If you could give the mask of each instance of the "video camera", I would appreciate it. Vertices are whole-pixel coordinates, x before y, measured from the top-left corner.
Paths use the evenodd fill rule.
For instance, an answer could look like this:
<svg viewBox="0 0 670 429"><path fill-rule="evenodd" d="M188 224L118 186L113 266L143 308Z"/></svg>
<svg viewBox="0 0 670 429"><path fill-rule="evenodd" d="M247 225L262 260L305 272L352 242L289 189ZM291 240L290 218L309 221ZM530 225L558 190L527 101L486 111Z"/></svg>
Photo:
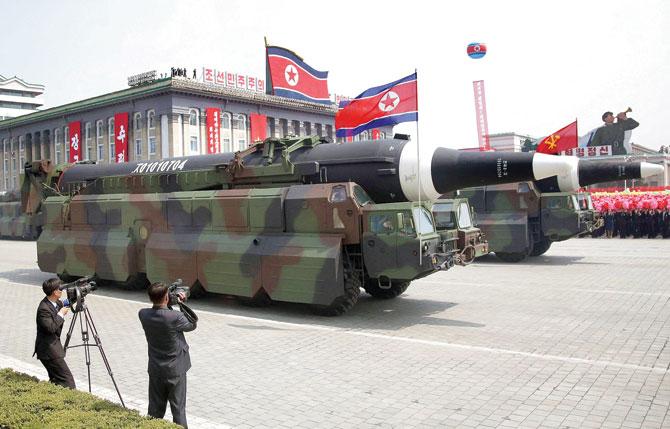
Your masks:
<svg viewBox="0 0 670 429"><path fill-rule="evenodd" d="M77 279L73 282L60 285L59 289L66 292L67 301L69 306L73 312L83 311L84 307L84 299L87 294L97 289L97 284L88 276Z"/></svg>
<svg viewBox="0 0 670 429"><path fill-rule="evenodd" d="M181 311L190 322L195 323L198 321L198 317L191 308L184 303L190 295L190 288L182 285L182 279L178 279L168 287L168 293L169 299L168 306L178 305ZM179 294L181 293L184 295L184 299L180 300Z"/></svg>

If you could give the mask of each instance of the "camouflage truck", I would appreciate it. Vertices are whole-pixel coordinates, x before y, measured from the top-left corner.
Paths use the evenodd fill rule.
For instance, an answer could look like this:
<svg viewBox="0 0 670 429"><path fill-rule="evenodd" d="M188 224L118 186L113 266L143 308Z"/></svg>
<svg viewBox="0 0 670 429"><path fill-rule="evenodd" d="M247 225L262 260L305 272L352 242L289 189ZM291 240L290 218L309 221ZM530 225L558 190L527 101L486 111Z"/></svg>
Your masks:
<svg viewBox="0 0 670 429"><path fill-rule="evenodd" d="M432 211L435 221L436 230L440 235L446 249L454 250L460 257L463 264L469 264L477 257L485 255L489 253L489 249L488 242L482 233L480 228L475 227L474 213L472 212L467 198L458 198L442 199L442 198L433 203Z"/></svg>
<svg viewBox="0 0 670 429"><path fill-rule="evenodd" d="M459 261L455 250L446 248L436 231L430 208L435 197L464 185L554 176L565 168L565 162L554 157L525 154L469 154L463 159L457 151L437 148L419 166L416 147L403 138L336 145L318 137L267 139L242 152L185 157L158 161L100 165L75 165L65 171L59 181L59 191L65 195L49 197L44 203L45 227L37 242L39 269L67 278L94 274L99 280L116 282L131 287L180 278L195 290L235 296L260 304L275 300L311 304L320 314L335 315L344 313L357 302L361 287L374 297L393 298L404 292L411 281L448 268ZM467 170L466 161L481 168L476 178L458 173Z"/></svg>
<svg viewBox="0 0 670 429"><path fill-rule="evenodd" d="M490 249L499 258L507 262L520 262L529 256L533 257L541 255L548 251L552 243L590 233L600 226L601 220L594 209L589 194L579 191L582 187L596 183L617 180L648 177L662 171L662 167L644 162L572 160L573 165L566 173L541 180L499 185L476 187L459 191L459 195L466 197L476 212L478 224L489 242Z"/></svg>
<svg viewBox="0 0 670 429"><path fill-rule="evenodd" d="M19 191L8 192L0 197L0 238L7 239L14 239L35 240L41 232L43 223L42 208L42 203L47 196L52 195L57 180L62 170L54 167L49 160L43 161L27 162L20 177L20 187Z"/></svg>

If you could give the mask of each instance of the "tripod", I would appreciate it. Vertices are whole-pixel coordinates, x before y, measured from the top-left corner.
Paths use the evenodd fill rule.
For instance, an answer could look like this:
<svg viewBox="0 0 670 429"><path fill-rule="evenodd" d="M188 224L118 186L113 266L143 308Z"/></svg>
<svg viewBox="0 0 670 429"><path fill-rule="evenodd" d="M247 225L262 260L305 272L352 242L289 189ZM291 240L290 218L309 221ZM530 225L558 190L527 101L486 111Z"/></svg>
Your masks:
<svg viewBox="0 0 670 429"><path fill-rule="evenodd" d="M120 400L123 407L126 408L115 380L110 366L101 343L98 333L89 310L83 301L78 304L76 310L73 309L73 318L67 333L64 348L66 353L77 319L79 319L82 337L82 344L71 346L69 348L84 347L85 358L87 367L88 379L88 389L91 394L91 374L90 367L91 363L90 354L90 347L97 347L100 352L108 373L113 383ZM95 344L89 344L89 329L93 337Z"/></svg>

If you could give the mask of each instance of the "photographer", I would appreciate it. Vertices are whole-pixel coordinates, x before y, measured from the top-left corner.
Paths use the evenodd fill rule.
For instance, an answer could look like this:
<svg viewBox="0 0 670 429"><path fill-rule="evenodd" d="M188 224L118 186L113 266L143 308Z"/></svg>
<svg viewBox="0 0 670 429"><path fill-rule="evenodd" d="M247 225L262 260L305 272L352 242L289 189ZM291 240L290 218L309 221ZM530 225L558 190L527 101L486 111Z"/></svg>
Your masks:
<svg viewBox="0 0 670 429"><path fill-rule="evenodd" d="M75 381L64 359L65 353L60 338L65 316L70 309L64 306L60 299L62 292L59 288L62 283L58 278L52 278L43 282L42 288L46 296L39 304L36 317L37 331L34 353L47 370L50 382L62 386L75 389Z"/></svg>
<svg viewBox="0 0 670 429"><path fill-rule="evenodd" d="M149 285L148 294L153 304L153 308L146 308L139 311L139 318L142 324L148 344L149 401L148 415L157 418L163 418L165 413L167 400L169 401L174 422L187 428L185 408L186 402L186 373L191 367L188 345L185 340L184 333L196 329L197 318L190 310L185 314L180 311L173 311L168 305L178 301L181 307L186 296L184 292L175 293L178 297L171 297L167 286L160 282Z"/></svg>

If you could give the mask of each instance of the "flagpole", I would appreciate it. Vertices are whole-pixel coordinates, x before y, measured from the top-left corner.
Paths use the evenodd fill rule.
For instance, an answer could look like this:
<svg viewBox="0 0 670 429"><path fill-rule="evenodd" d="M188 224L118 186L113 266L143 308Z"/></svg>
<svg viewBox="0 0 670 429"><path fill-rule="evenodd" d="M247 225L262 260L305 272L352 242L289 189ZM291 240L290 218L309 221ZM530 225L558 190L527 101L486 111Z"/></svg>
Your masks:
<svg viewBox="0 0 670 429"><path fill-rule="evenodd" d="M417 115L416 130L417 140L416 144L417 150L417 179L419 206L419 212L417 230L417 234L419 238L419 266L422 266L422 239L420 234L421 230L421 218L422 213L421 194L422 191L421 186L421 176L420 161L419 138L418 113L418 72L415 67L416 89L416 97Z"/></svg>

